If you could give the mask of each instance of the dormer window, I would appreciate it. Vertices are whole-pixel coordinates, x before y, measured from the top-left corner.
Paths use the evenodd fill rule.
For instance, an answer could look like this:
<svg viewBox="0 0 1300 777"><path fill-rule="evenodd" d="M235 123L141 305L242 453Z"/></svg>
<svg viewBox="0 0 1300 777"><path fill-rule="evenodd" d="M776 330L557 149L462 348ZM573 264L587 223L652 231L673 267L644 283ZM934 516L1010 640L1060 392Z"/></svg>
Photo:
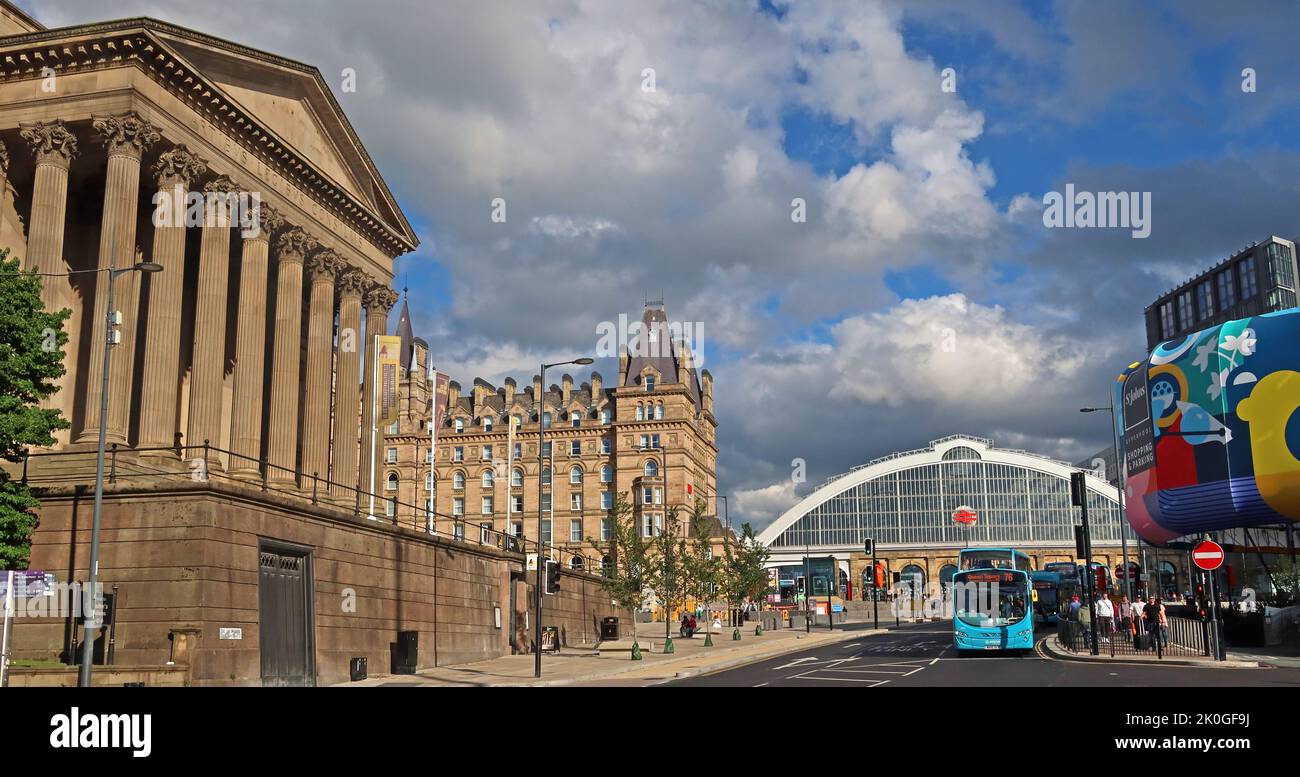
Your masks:
<svg viewBox="0 0 1300 777"><path fill-rule="evenodd" d="M652 375L645 375L643 379L643 384L646 391L651 392L655 390L655 377Z"/></svg>
<svg viewBox="0 0 1300 777"><path fill-rule="evenodd" d="M454 427L455 433L460 434L464 432L465 427L464 418L456 418L454 422Z"/></svg>
<svg viewBox="0 0 1300 777"><path fill-rule="evenodd" d="M581 420L581 414L575 411L571 413L571 424L572 428L579 428Z"/></svg>
<svg viewBox="0 0 1300 777"><path fill-rule="evenodd" d="M483 432L492 432L494 423L492 416L484 416L482 420L483 420Z"/></svg>
<svg viewBox="0 0 1300 777"><path fill-rule="evenodd" d="M607 425L611 423L612 415L611 411L607 408L600 411L600 423L603 425Z"/></svg>

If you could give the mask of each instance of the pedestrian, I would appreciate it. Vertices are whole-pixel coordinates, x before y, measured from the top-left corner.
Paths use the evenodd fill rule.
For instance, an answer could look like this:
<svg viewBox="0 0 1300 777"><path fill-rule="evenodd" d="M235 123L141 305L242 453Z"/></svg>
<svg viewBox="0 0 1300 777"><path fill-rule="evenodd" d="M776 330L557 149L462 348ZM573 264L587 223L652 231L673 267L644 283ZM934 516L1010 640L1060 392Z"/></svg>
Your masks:
<svg viewBox="0 0 1300 777"><path fill-rule="evenodd" d="M1073 596L1069 606L1067 619L1072 622L1078 622L1081 606L1079 596Z"/></svg>
<svg viewBox="0 0 1300 777"><path fill-rule="evenodd" d="M1156 595L1146 606L1143 611L1144 624L1153 641L1157 641L1162 648L1167 646L1167 617L1164 606L1160 597Z"/></svg>
<svg viewBox="0 0 1300 777"><path fill-rule="evenodd" d="M1118 605L1117 612L1120 628L1127 636L1133 634L1133 608L1128 599L1127 595L1121 595Z"/></svg>
<svg viewBox="0 0 1300 777"><path fill-rule="evenodd" d="M1109 598L1103 593L1098 595L1096 605L1098 624L1098 629L1102 642L1109 643L1114 630L1114 610L1113 605Z"/></svg>
<svg viewBox="0 0 1300 777"><path fill-rule="evenodd" d="M1090 648L1092 635L1091 628L1092 625L1090 608L1081 604L1078 609L1078 621L1080 625L1080 631L1084 638L1085 647Z"/></svg>

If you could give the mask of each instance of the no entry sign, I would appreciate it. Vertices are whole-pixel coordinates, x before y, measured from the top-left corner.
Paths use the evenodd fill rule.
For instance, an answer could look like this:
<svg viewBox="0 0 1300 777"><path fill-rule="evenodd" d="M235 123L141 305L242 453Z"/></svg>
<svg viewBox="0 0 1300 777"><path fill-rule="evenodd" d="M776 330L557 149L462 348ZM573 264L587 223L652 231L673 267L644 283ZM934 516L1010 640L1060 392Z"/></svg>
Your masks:
<svg viewBox="0 0 1300 777"><path fill-rule="evenodd" d="M1206 571L1212 571L1218 568L1223 564L1225 554L1223 548L1215 542L1206 540L1196 545L1192 551L1192 561L1199 568Z"/></svg>

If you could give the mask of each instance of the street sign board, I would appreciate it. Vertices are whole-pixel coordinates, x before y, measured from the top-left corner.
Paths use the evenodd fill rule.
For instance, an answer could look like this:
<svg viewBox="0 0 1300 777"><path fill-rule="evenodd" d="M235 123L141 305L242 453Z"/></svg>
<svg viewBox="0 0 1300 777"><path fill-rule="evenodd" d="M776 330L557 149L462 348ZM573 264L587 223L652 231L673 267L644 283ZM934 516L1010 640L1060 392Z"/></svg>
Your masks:
<svg viewBox="0 0 1300 777"><path fill-rule="evenodd" d="M974 509L968 506L960 506L954 510L952 516L954 521L966 525L974 525L978 519L978 514Z"/></svg>
<svg viewBox="0 0 1300 777"><path fill-rule="evenodd" d="M1207 540L1195 546L1192 551L1192 561L1199 568L1206 571L1212 571L1218 568L1223 564L1225 555L1223 548L1215 542Z"/></svg>

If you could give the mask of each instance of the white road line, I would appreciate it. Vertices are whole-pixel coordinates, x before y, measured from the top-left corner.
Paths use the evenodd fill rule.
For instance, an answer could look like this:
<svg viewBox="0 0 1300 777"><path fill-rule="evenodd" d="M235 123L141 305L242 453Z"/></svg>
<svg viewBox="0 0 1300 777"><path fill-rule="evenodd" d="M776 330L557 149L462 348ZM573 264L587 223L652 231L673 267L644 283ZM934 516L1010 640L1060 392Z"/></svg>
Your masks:
<svg viewBox="0 0 1300 777"><path fill-rule="evenodd" d="M768 685L767 681L753 686L751 687L763 687Z"/></svg>
<svg viewBox="0 0 1300 777"><path fill-rule="evenodd" d="M819 660L815 657L804 657L806 658L801 658L787 664L774 668L773 671L778 671L787 668L801 665L809 661L817 662L815 661Z"/></svg>
<svg viewBox="0 0 1300 777"><path fill-rule="evenodd" d="M805 679L825 681L855 682L860 683L873 683L872 687L876 687L889 681L883 680L847 678L823 677L818 677L810 673L797 675L786 679Z"/></svg>
<svg viewBox="0 0 1300 777"><path fill-rule="evenodd" d="M851 649L856 647L860 647L861 643L853 643L848 645L847 645L843 648L846 649Z"/></svg>

